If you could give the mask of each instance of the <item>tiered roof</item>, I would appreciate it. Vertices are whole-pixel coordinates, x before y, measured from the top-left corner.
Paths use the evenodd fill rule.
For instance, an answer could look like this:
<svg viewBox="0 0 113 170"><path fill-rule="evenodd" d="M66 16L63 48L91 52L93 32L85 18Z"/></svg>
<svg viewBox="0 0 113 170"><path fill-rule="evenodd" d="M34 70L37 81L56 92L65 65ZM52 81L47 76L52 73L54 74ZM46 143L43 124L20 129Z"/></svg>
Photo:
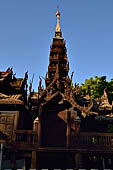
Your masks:
<svg viewBox="0 0 113 170"><path fill-rule="evenodd" d="M61 102L65 102L70 103L70 105L74 110L74 108L78 109L81 113L82 116L85 117L91 115L98 115L99 111L99 109L104 108L104 109L109 108L112 110L112 108L107 99L105 92L104 91L104 96L100 99L98 104L95 100L91 100L90 96L83 96L79 95L80 90L79 86L73 89L72 84L73 71L70 78L68 75L69 69L69 64L67 54L66 44L62 35L60 24L59 22L60 18L60 14L59 9L56 14L57 19L57 23L56 27L55 36L53 39L52 46L51 44L50 51L49 59L48 72L46 73L45 80L46 88L44 89L41 84L42 82L41 78L40 78L38 90L38 94L33 92L30 99L35 101L34 103L38 103L38 105L45 105L50 102L56 102L60 103Z"/></svg>
<svg viewBox="0 0 113 170"><path fill-rule="evenodd" d="M67 51L65 42L63 36L62 38L62 34L60 24L59 22L60 18L60 14L59 9L56 14L57 18L57 23L56 27L55 36L53 39L52 45L51 45L50 49L49 62L48 71L46 74L45 81L46 87L47 88L43 89L41 83L42 81L40 77L40 80L38 90L38 100L36 101L42 105L48 104L47 103L53 101L58 102L62 101L65 102L70 103L71 107L79 109L84 117L87 115L89 115L93 106L93 101L88 99L87 106L78 104L76 100L76 96L78 92L81 89L73 89L72 87L72 83L73 71L70 78L68 75L69 69L69 64L67 56ZM36 95L34 97L36 100ZM33 100L33 95L32 98Z"/></svg>
<svg viewBox="0 0 113 170"><path fill-rule="evenodd" d="M0 72L0 104L18 104L23 105L25 101L25 99L27 96L26 88L27 86L27 72L26 74L23 80L23 78L16 78L14 74L13 73L12 68L9 68L5 71L7 72Z"/></svg>

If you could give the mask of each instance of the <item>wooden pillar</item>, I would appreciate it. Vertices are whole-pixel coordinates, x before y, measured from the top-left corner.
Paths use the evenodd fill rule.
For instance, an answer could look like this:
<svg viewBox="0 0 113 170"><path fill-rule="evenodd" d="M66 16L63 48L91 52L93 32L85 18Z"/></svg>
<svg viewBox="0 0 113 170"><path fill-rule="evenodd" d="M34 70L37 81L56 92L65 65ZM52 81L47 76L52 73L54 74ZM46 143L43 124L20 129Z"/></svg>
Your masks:
<svg viewBox="0 0 113 170"><path fill-rule="evenodd" d="M39 109L39 117L38 130L38 146L42 145L41 144L41 123L42 111L42 106L40 106Z"/></svg>
<svg viewBox="0 0 113 170"><path fill-rule="evenodd" d="M67 132L66 137L67 135L66 146L68 148L70 148L70 144L71 136L71 113L68 109L67 112Z"/></svg>
<svg viewBox="0 0 113 170"><path fill-rule="evenodd" d="M2 169L2 163L3 151L3 144L1 142L0 147L0 170Z"/></svg>
<svg viewBox="0 0 113 170"><path fill-rule="evenodd" d="M83 168L83 163L82 154L78 153L76 153L75 156L75 168L76 166L75 170L78 170L79 168Z"/></svg>
<svg viewBox="0 0 113 170"><path fill-rule="evenodd" d="M12 169L13 170L15 166L15 152L13 150L10 154L10 169Z"/></svg>
<svg viewBox="0 0 113 170"><path fill-rule="evenodd" d="M32 156L31 165L31 169L36 169L37 165L37 152L36 151L32 151Z"/></svg>

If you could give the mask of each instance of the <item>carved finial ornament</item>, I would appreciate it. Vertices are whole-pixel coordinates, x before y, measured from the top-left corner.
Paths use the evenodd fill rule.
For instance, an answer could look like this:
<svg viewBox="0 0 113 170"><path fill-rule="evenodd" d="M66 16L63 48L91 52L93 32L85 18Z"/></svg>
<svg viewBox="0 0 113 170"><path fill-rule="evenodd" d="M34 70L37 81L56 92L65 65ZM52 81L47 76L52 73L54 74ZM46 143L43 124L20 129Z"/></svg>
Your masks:
<svg viewBox="0 0 113 170"><path fill-rule="evenodd" d="M61 39L62 35L60 24L60 16L59 7L57 7L56 18L57 16L57 23L56 28L55 37L60 37Z"/></svg>
<svg viewBox="0 0 113 170"><path fill-rule="evenodd" d="M60 23L59 24L60 18L59 6L58 8L57 6L57 10L56 15L57 19L56 32L61 32Z"/></svg>

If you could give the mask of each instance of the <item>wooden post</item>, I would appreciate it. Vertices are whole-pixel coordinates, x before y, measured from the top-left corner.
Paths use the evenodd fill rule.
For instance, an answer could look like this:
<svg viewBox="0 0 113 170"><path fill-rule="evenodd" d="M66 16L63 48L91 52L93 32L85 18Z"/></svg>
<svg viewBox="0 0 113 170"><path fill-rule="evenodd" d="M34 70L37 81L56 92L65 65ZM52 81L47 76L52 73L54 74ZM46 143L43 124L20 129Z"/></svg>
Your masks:
<svg viewBox="0 0 113 170"><path fill-rule="evenodd" d="M66 147L69 148L70 148L70 144L71 134L71 113L68 109L67 114L67 136Z"/></svg>
<svg viewBox="0 0 113 170"><path fill-rule="evenodd" d="M14 169L15 165L15 152L13 150L10 154L10 169Z"/></svg>
<svg viewBox="0 0 113 170"><path fill-rule="evenodd" d="M38 130L38 146L42 145L41 144L41 123L42 111L42 106L40 106L39 109L39 117Z"/></svg>
<svg viewBox="0 0 113 170"><path fill-rule="evenodd" d="M36 151L32 151L32 156L31 165L31 169L36 169L37 163L36 165L37 161L37 152Z"/></svg>
<svg viewBox="0 0 113 170"><path fill-rule="evenodd" d="M1 148L0 146L0 170L2 169L2 163L3 151L3 144L0 144Z"/></svg>
<svg viewBox="0 0 113 170"><path fill-rule="evenodd" d="M78 168L83 168L83 164L82 155L81 153L76 153L75 156L75 162L76 170L80 169Z"/></svg>

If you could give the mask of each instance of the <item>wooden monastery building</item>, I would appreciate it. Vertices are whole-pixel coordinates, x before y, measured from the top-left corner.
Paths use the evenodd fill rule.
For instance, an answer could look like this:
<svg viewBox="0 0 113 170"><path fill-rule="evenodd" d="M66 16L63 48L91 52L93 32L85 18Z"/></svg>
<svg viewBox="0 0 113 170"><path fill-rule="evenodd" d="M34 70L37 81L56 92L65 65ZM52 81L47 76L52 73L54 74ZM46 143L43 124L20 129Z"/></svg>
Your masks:
<svg viewBox="0 0 113 170"><path fill-rule="evenodd" d="M13 72L12 68L8 68L6 72L0 72L0 134L1 152L0 165L1 169L24 169L22 168L31 169L57 169L55 168L64 169L77 169L82 168L89 169L94 168L100 169L109 168L113 169L113 134L107 132L108 125L113 123L112 113L113 109L108 100L106 90L104 90L103 95L98 101L90 99L90 96L85 96L79 95L80 87L72 88L72 82L73 72L70 78L68 74L69 70L69 65L65 40L62 36L59 20L61 19L59 9L56 14L57 22L55 34L50 49L48 72L46 73L45 80L46 87L43 89L41 77L39 81L38 92L33 92L30 85L29 89L29 94L27 94L27 84L28 74L26 71L24 78L16 78Z"/></svg>

